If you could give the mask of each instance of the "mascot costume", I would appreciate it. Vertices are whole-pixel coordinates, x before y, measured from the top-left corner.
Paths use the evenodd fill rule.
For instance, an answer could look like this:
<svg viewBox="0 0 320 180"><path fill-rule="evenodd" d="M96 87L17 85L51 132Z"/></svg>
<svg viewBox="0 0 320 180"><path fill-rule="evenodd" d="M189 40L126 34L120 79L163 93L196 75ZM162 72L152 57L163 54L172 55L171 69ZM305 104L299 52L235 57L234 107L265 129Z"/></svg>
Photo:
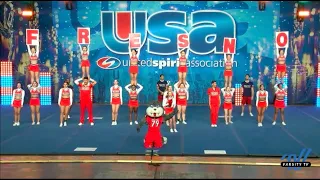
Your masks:
<svg viewBox="0 0 320 180"><path fill-rule="evenodd" d="M148 126L148 130L146 135L144 139L144 147L147 149L154 148L158 149L162 147L163 145L167 143L167 138L162 136L161 133L161 125L168 120L170 120L177 112L176 110L170 114L164 114L164 110L162 106L156 101L155 100L146 110L146 114L145 116L138 125L137 130L139 132L140 132L140 128L145 124L149 125Z"/></svg>

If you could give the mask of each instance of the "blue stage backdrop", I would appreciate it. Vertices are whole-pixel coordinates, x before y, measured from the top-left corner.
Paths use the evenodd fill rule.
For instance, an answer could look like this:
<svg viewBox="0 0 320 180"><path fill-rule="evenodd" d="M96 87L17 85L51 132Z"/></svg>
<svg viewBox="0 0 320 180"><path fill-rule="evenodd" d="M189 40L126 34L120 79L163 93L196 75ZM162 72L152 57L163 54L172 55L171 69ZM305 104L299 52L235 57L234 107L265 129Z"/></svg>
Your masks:
<svg viewBox="0 0 320 180"><path fill-rule="evenodd" d="M274 35L276 31L289 31L290 37L290 45L287 58L289 87L288 104L315 104L316 73L315 69L319 56L319 17L320 7L318 2L307 2L306 7L310 9L311 15L301 26L295 21L297 3L291 2L267 2L265 11L259 11L258 2L248 1L225 2L221 1L152 1L148 2L136 1L81 1L73 2L73 10L66 10L63 1L34 2L36 14L34 22L28 22L19 15L25 5L19 2L6 1L1 4L1 9L4 27L1 27L1 60L14 61L15 82L22 81L26 86L28 77L27 66L29 62L25 42L25 28L40 28L40 51L41 71L51 71L53 80L53 101L56 103L59 89L66 78L77 79L81 76L79 48L76 39L77 27L90 27L91 31L90 60L91 64L90 74L98 83L94 89L94 101L101 103L108 102L110 98L109 89L114 79L118 79L122 87L130 82L128 71L128 42L115 38L115 24L122 21L115 18L115 11L132 11L132 27L142 34L143 45L140 55L141 62L137 81L145 87L138 98L143 104L156 99L156 84L160 74L165 74L165 79L175 83L177 79L177 68L173 62L178 58L176 43L177 33L190 32L191 48L187 79L190 84L190 96L189 103L203 104L208 102L206 91L212 80L217 80L219 86L223 86L223 55L221 54L224 37L237 37L237 52L235 56L233 84L243 82L245 74L250 74L255 85L255 90L261 82L266 86L269 92L273 94L275 55ZM115 64L107 69L103 69L97 66L97 59L111 56L110 61L114 60ZM128 94L124 92L124 101L128 100ZM76 87L75 93L77 99L79 92ZM270 96L270 101L274 98Z"/></svg>

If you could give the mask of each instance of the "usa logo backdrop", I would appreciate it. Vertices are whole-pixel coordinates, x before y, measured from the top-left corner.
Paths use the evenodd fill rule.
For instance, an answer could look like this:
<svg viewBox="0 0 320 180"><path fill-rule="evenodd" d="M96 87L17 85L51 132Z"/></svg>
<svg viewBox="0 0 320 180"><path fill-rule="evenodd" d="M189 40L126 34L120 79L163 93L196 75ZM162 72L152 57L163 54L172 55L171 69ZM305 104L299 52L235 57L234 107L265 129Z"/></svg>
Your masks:
<svg viewBox="0 0 320 180"><path fill-rule="evenodd" d="M28 60L25 42L25 28L36 28L40 29L41 48L40 57L42 71L52 71L53 85L53 100L57 101L58 90L66 78L76 79L81 77L80 56L79 47L76 43L76 33L78 27L90 27L91 36L90 53L89 59L91 63L90 74L98 83L94 89L94 102L108 102L110 98L109 90L114 79L118 79L122 87L130 82L128 71L129 62L128 47L128 33L133 32L141 33L142 43L138 81L144 88L139 97L143 104L156 98L156 82L161 74L165 74L165 79L175 83L177 79L177 68L175 62L178 57L176 43L177 34L189 32L190 44L189 64L187 80L190 84L190 103L207 103L206 90L212 80L217 80L219 86L223 86L223 63L222 46L224 37L237 37L237 53L235 57L233 84L242 82L246 73L251 75L256 89L258 84L262 83L273 93L275 56L274 35L277 30L289 31L291 44L288 52L289 100L289 104L306 103L314 103L315 95L315 66L318 57L319 17L319 3L310 4L312 20L306 20L303 27L298 26L294 19L296 3L290 2L267 2L267 7L265 11L258 11L258 2L189 1L185 2L155 1L151 2L109 1L73 2L74 10L70 11L66 10L63 2L35 2L36 10L38 14L33 22L29 23L21 18L18 14L21 2L9 2L1 3L1 7L4 11L4 26L1 30L2 41L1 48L1 59L8 59L15 62L16 81L26 82ZM128 100L128 94L124 92L124 101ZM76 88L75 93L77 99L79 94ZM302 92L308 95L302 97ZM117 15L120 11L125 13ZM308 26L313 28L303 28Z"/></svg>

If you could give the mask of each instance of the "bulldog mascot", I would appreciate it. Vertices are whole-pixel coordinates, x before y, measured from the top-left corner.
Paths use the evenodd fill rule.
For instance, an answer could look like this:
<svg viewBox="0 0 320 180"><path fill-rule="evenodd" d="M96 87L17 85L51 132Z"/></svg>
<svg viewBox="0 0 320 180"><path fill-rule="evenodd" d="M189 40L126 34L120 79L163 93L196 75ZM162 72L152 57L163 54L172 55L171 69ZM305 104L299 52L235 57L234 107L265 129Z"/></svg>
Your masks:
<svg viewBox="0 0 320 180"><path fill-rule="evenodd" d="M167 138L162 136L161 133L161 125L168 120L170 120L177 112L176 110L170 114L164 114L164 110L162 106L156 101L150 104L146 110L146 114L145 116L138 125L137 127L137 131L140 132L140 128L145 124L149 125L148 126L148 130L146 135L144 139L144 147L148 149L153 148L158 149L162 147L163 145L167 143Z"/></svg>

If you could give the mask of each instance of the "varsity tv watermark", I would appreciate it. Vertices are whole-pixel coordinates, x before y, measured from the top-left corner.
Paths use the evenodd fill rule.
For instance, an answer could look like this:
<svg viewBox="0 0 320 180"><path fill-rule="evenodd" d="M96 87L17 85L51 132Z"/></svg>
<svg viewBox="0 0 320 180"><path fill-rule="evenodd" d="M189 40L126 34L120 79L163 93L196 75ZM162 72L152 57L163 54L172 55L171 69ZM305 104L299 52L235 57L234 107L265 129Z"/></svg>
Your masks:
<svg viewBox="0 0 320 180"><path fill-rule="evenodd" d="M311 167L311 162L308 162L306 161L308 157L312 150L308 148L304 148L300 153L299 157L298 158L296 154L286 154L282 156L281 160L285 160L285 159L289 162L281 162L281 166L283 167L287 167L289 169L287 170L292 170L292 169L296 171L301 169L303 167Z"/></svg>

